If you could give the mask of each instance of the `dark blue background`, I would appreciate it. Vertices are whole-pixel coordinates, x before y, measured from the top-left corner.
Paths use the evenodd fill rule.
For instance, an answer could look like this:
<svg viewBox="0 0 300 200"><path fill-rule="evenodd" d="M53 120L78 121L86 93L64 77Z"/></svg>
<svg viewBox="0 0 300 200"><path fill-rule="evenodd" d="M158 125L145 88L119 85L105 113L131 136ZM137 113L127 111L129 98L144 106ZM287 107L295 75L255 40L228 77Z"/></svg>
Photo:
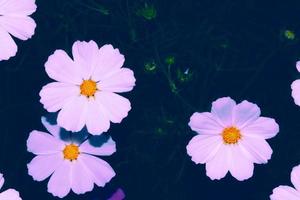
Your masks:
<svg viewBox="0 0 300 200"><path fill-rule="evenodd" d="M123 187L128 199L183 200L197 199L210 200L220 199L241 200L266 200L277 185L290 185L290 174L292 167L300 163L300 108L294 104L291 94L290 83L300 77L295 67L295 63L300 57L300 2L288 0L245 0L241 1L227 0L159 0L147 1L148 5L153 5L157 11L156 19L149 20L137 15L136 11L144 6L145 2L140 0L37 0L38 10L33 16L37 24L36 32L33 38L25 42L17 41L19 48L17 56L0 64L0 123L1 127L0 168L6 179L5 188L11 187L18 189L25 200L41 199L46 200L57 199L47 193L46 182L35 182L27 173L26 165L34 156L26 151L26 141L31 130L44 130L40 122L40 117L46 113L39 101L39 92L42 86L51 81L44 71L44 64L49 56L57 49L63 49L70 53L73 42L77 40L94 40L100 45L111 43L123 53L126 59L125 66L134 70L137 81L133 91L123 95L131 99L132 109L127 118L120 124L113 124L108 132L117 143L117 152L112 156L104 159L112 165L118 175L104 188L95 188L93 192L79 196L71 194L64 199L73 200L102 200L119 187ZM267 165L256 165L253 178L240 183L230 176L218 181L211 181L205 174L204 165L195 165L186 154L185 146L194 134L187 125L190 115L196 111L209 111L212 100L228 95L238 101L248 100L258 104L261 108L263 116L275 118L280 126L280 133L274 138L268 141L275 152ZM188 68L193 77L187 81L180 81L177 74L178 70L184 71ZM167 67L163 59L170 55L175 57L175 62L167 76ZM288 40L281 35L285 29L293 30L296 35L296 40ZM156 70L151 73L145 71L145 62L156 62ZM100 6L108 10L108 15L97 10ZM172 92L170 82L176 85L177 90Z"/></svg>

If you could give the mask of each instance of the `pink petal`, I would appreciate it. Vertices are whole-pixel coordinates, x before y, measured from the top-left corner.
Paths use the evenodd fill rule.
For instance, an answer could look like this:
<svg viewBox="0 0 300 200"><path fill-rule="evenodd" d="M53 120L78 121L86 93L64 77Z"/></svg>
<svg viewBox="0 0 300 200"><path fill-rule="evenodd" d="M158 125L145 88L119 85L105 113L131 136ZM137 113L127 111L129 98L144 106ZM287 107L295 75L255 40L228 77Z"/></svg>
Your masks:
<svg viewBox="0 0 300 200"><path fill-rule="evenodd" d="M48 112L55 112L59 110L69 103L73 99L78 97L80 93L80 91L79 87L68 83L53 82L48 84L43 87L39 94L41 98L40 101Z"/></svg>
<svg viewBox="0 0 300 200"><path fill-rule="evenodd" d="M93 135L99 135L108 130L110 126L110 121L107 112L106 108L104 108L102 104L99 104L94 98L90 98L88 104L88 108L86 121L86 125L89 133Z"/></svg>
<svg viewBox="0 0 300 200"><path fill-rule="evenodd" d="M13 39L12 38L8 33L9 32L5 31L0 25L0 44L2 44L0 48L0 61L3 60L7 60L11 57L15 56L17 52L17 46Z"/></svg>
<svg viewBox="0 0 300 200"><path fill-rule="evenodd" d="M125 194L122 189L119 188L108 200L121 200L125 199Z"/></svg>
<svg viewBox="0 0 300 200"><path fill-rule="evenodd" d="M93 70L98 66L99 54L99 49L97 44L93 41L86 42L76 41L73 45L72 49L73 59L74 57L74 62L80 67L82 76L85 80L87 80L91 78Z"/></svg>
<svg viewBox="0 0 300 200"><path fill-rule="evenodd" d="M62 198L64 197L70 192L71 188L71 173L72 169L71 167L72 163L70 161L66 160L59 166L61 167L57 168L51 177L48 183L48 192L55 196Z"/></svg>
<svg viewBox="0 0 300 200"><path fill-rule="evenodd" d="M53 125L51 124L47 121L46 117L41 117L41 121L43 125L47 130L48 132L52 134L55 138L60 139L60 132L61 128L57 125Z"/></svg>
<svg viewBox="0 0 300 200"><path fill-rule="evenodd" d="M249 102L245 100L236 106L234 110L234 125L241 129L245 126L252 123L253 122L258 119L260 115L260 111L259 107L255 104Z"/></svg>
<svg viewBox="0 0 300 200"><path fill-rule="evenodd" d="M299 200L300 198L300 193L293 188L288 186L279 186L273 190L273 194L270 197L271 200Z"/></svg>
<svg viewBox="0 0 300 200"><path fill-rule="evenodd" d="M208 177L212 180L216 180L214 179L220 180L220 179L225 177L229 169L229 150L225 145L221 145L221 146L216 154L214 158L213 158L208 162L206 164L206 173Z"/></svg>
<svg viewBox="0 0 300 200"><path fill-rule="evenodd" d="M261 117L260 116L257 120L251 123L246 126L241 130L244 136L245 135L246 135L250 137L257 137L267 139L271 138L275 136L276 136L279 131L279 127L275 120L271 118Z"/></svg>
<svg viewBox="0 0 300 200"><path fill-rule="evenodd" d="M233 121L232 122L233 114L233 110L236 105L235 101L229 97L224 97L218 99L212 103L212 107L211 111L214 116L215 114L217 121L223 125L223 126L228 127L226 126L231 126Z"/></svg>
<svg viewBox="0 0 300 200"><path fill-rule="evenodd" d="M116 145L114 141L113 141L110 137L109 140L101 145L100 147L91 145L90 140L86 140L85 142L80 145L80 152L81 152L93 155L103 156L107 156L112 155L115 151L116 153Z"/></svg>
<svg viewBox="0 0 300 200"><path fill-rule="evenodd" d="M101 159L90 155L85 154L81 154L81 160L90 171L93 176L94 180L95 183L100 187L104 187L104 185L110 181L115 175L115 173L114 171L108 163Z"/></svg>
<svg viewBox="0 0 300 200"><path fill-rule="evenodd" d="M9 189L1 193L0 194L0 200L22 200L19 195L19 192L13 189Z"/></svg>
<svg viewBox="0 0 300 200"><path fill-rule="evenodd" d="M131 105L129 100L117 94L108 92L100 91L101 92L97 92L95 96L97 102L103 106L107 111L106 113L111 121L114 123L120 123L128 114L128 113L131 109Z"/></svg>
<svg viewBox="0 0 300 200"><path fill-rule="evenodd" d="M300 191L300 165L299 165L295 167L294 167L291 173L291 181L296 189L299 191Z"/></svg>
<svg viewBox="0 0 300 200"><path fill-rule="evenodd" d="M220 148L222 144L222 140L221 136L220 136L199 135L198 135L192 138L192 139L187 146L187 153L192 157L192 161L193 161L197 164L201 163L202 164L208 162L215 157L216 154Z"/></svg>
<svg viewBox="0 0 300 200"><path fill-rule="evenodd" d="M4 175L0 173L0 189L3 187L5 180L3 176Z"/></svg>
<svg viewBox="0 0 300 200"><path fill-rule="evenodd" d="M240 145L229 145L230 150L231 154L229 162L230 162L230 166L229 170L232 176L236 178L237 180L242 181L248 179L253 176L254 166L254 164L244 155L242 151L244 151L238 146Z"/></svg>
<svg viewBox="0 0 300 200"><path fill-rule="evenodd" d="M219 124L215 118L215 116L210 113L206 112L202 113L197 113L196 111L191 117L188 125L190 126L193 131L195 131L200 134L212 135L218 135L222 132L224 128Z"/></svg>
<svg viewBox="0 0 300 200"><path fill-rule="evenodd" d="M28 151L38 155L52 154L57 153L62 151L64 147L64 143L61 141L55 138L51 135L46 133L34 130L34 131L31 132L29 137L27 141L27 149Z"/></svg>
<svg viewBox="0 0 300 200"><path fill-rule="evenodd" d="M0 0L0 15L6 15L23 16L30 15L36 11L36 7L35 0Z"/></svg>
<svg viewBox="0 0 300 200"><path fill-rule="evenodd" d="M89 170L86 167L84 163L82 163L80 155L78 159L78 160L74 162L72 166L71 179L71 187L73 192L77 194L83 194L87 192L92 191L94 186L93 177Z"/></svg>
<svg viewBox="0 0 300 200"><path fill-rule="evenodd" d="M267 163L270 158L271 160L271 156L273 152L271 148L267 142L266 143L265 139L260 138L256 138L244 136L240 141L241 148L242 147L245 151L244 150L245 153L251 161L259 164L263 164Z"/></svg>
<svg viewBox="0 0 300 200"><path fill-rule="evenodd" d="M32 37L33 36L35 31L36 25L35 21L31 18L27 16L0 16L0 25L8 32L12 35L22 40L26 40Z"/></svg>
<svg viewBox="0 0 300 200"><path fill-rule="evenodd" d="M60 82L75 84L79 85L82 83L83 77L83 76L80 69L68 55L65 51L61 50L57 50L51 55L50 55L46 63L45 64L45 69L50 78Z"/></svg>
<svg viewBox="0 0 300 200"><path fill-rule="evenodd" d="M33 177L34 180L38 181L42 181L49 177L63 162L64 159L62 153L55 153L57 154L45 155L40 155L33 158L31 162L27 165L28 169L28 174Z"/></svg>
<svg viewBox="0 0 300 200"><path fill-rule="evenodd" d="M127 68L122 68L119 70L115 71L115 73L109 75L101 79L101 80L98 85L98 88L103 91L116 92L127 92L132 90L135 85L135 81L136 81L134 76L133 71Z"/></svg>
<svg viewBox="0 0 300 200"><path fill-rule="evenodd" d="M296 63L296 67L299 73L300 71L300 61L297 61Z"/></svg>
<svg viewBox="0 0 300 200"><path fill-rule="evenodd" d="M88 100L85 96L80 96L75 98L67 104L62 108L58 115L57 121L58 125L64 128L69 131L77 132L81 130L84 126L86 121L87 108Z"/></svg>
<svg viewBox="0 0 300 200"><path fill-rule="evenodd" d="M296 80L291 84L292 92L292 96L296 105L300 106L300 79Z"/></svg>
<svg viewBox="0 0 300 200"><path fill-rule="evenodd" d="M99 58L97 66L94 70L92 75L92 79L96 81L100 81L102 78L106 77L110 74L115 73L116 70L120 69L123 65L125 60L123 55L121 54L120 53L118 49L114 49L112 45L105 45L101 47L99 51Z"/></svg>

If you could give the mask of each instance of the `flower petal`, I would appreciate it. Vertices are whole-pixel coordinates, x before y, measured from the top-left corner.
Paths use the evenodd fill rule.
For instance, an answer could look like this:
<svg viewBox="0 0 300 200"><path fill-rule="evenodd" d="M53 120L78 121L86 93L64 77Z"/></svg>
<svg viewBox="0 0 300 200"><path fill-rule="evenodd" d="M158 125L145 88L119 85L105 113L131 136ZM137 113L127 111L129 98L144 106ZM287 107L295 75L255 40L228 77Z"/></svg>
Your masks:
<svg viewBox="0 0 300 200"><path fill-rule="evenodd" d="M86 42L84 41L77 41L73 44L72 51L74 61L80 68L83 79L87 80L91 78L93 70L97 67L99 58L99 49L97 44L93 41Z"/></svg>
<svg viewBox="0 0 300 200"><path fill-rule="evenodd" d="M41 117L41 121L44 127L46 128L48 132L52 134L55 138L60 139L60 132L61 128L57 125L50 124L47 120L47 118L45 117Z"/></svg>
<svg viewBox="0 0 300 200"><path fill-rule="evenodd" d="M260 109L257 105L252 103L245 100L236 106L234 110L234 125L241 129L245 126L252 123L253 122L259 118L260 114Z"/></svg>
<svg viewBox="0 0 300 200"><path fill-rule="evenodd" d="M241 143L239 143L244 150L246 156L252 161L259 164L263 164L267 163L270 158L271 160L271 156L273 152L271 148L267 142L266 143L265 139L260 138L256 138L244 136L239 142Z"/></svg>
<svg viewBox="0 0 300 200"><path fill-rule="evenodd" d="M73 98L73 100L69 102L62 108L58 115L57 121L58 125L64 128L69 131L77 132L81 130L84 126L86 121L86 115L88 100L87 98L83 96L78 96L80 97Z"/></svg>
<svg viewBox="0 0 300 200"><path fill-rule="evenodd" d="M292 96L296 105L300 106L300 79L296 80L291 84L292 93Z"/></svg>
<svg viewBox="0 0 300 200"><path fill-rule="evenodd" d="M89 133L93 135L99 135L108 130L110 126L110 121L107 112L106 108L103 107L103 105L98 103L95 98L90 98L88 104L88 108L86 121L86 125Z"/></svg>
<svg viewBox="0 0 300 200"><path fill-rule="evenodd" d="M48 192L55 196L62 198L64 197L70 192L71 188L71 167L72 163L70 161L66 160L64 160L64 162L59 166L61 167L57 168L51 177L48 183Z"/></svg>
<svg viewBox="0 0 300 200"><path fill-rule="evenodd" d="M218 120L214 118L216 117L210 113L206 112L202 113L198 113L196 112L191 116L190 121L188 125L190 126L193 131L195 131L200 134L211 135L216 135L222 133L222 132L224 128L216 121Z"/></svg>
<svg viewBox="0 0 300 200"><path fill-rule="evenodd" d="M48 112L56 112L62 108L67 104L73 99L78 97L80 93L80 91L79 87L68 83L54 82L48 84L43 87L39 94L41 98L40 101Z"/></svg>
<svg viewBox="0 0 300 200"><path fill-rule="evenodd" d="M15 56L17 52L17 46L13 39L12 38L8 33L9 32L5 31L0 25L0 44L2 44L0 48L0 61L3 60L7 60L11 57Z"/></svg>
<svg viewBox="0 0 300 200"><path fill-rule="evenodd" d="M23 16L30 15L36 11L36 7L35 0L1 0L0 3L0 15L6 15Z"/></svg>
<svg viewBox="0 0 300 200"><path fill-rule="evenodd" d="M118 70L114 73L102 78L98 85L99 89L103 91L116 92L127 92L132 90L135 85L135 79L133 71L127 68L120 68L122 69Z"/></svg>
<svg viewBox="0 0 300 200"><path fill-rule="evenodd" d="M0 190L3 186L5 181L3 174L0 173Z"/></svg>
<svg viewBox="0 0 300 200"><path fill-rule="evenodd" d="M71 187L73 192L77 194L83 194L87 192L92 191L94 186L93 177L90 173L90 172L86 167L84 163L82 163L80 155L77 161L73 161L71 177Z"/></svg>
<svg viewBox="0 0 300 200"><path fill-rule="evenodd" d="M27 141L27 149L28 151L38 155L52 154L56 153L61 152L64 147L64 143L61 141L55 138L51 135L50 134L34 130L34 131L31 132L29 137Z"/></svg>
<svg viewBox="0 0 300 200"><path fill-rule="evenodd" d="M299 191L300 191L300 165L299 165L295 167L294 167L291 173L291 181L296 189Z"/></svg>
<svg viewBox="0 0 300 200"><path fill-rule="evenodd" d="M9 189L1 193L0 194L0 200L22 200L19 195L19 192L13 189Z"/></svg>
<svg viewBox="0 0 300 200"><path fill-rule="evenodd" d="M225 177L229 169L229 150L225 145L221 145L221 146L216 154L214 158L213 158L208 162L206 164L206 175L212 180L216 180L214 179L220 180L220 179Z"/></svg>
<svg viewBox="0 0 300 200"><path fill-rule="evenodd" d="M300 71L300 61L297 61L296 63L296 67L299 73Z"/></svg>
<svg viewBox="0 0 300 200"><path fill-rule="evenodd" d="M22 40L26 40L32 37L33 36L35 31L36 25L35 21L31 18L27 16L0 16L0 24L3 28L4 29L12 35Z"/></svg>
<svg viewBox="0 0 300 200"><path fill-rule="evenodd" d="M242 129L241 130L242 134L251 137L257 137L267 139L271 138L275 136L276 136L279 131L279 126L274 119L265 117L259 117L258 119L250 124L249 124Z"/></svg>
<svg viewBox="0 0 300 200"><path fill-rule="evenodd" d="M81 73L80 69L68 55L65 51L61 50L57 50L51 55L50 55L46 63L45 64L45 69L50 78L60 82L75 84L80 85L82 82L83 77Z"/></svg>
<svg viewBox="0 0 300 200"><path fill-rule="evenodd" d="M108 200L121 200L125 199L125 195L124 191L120 188L113 194L112 195Z"/></svg>
<svg viewBox="0 0 300 200"><path fill-rule="evenodd" d="M99 81L107 77L111 74L115 73L115 71L119 69L123 66L125 59L123 55L121 54L120 53L118 49L114 49L112 45L105 45L101 47L99 51L99 58L97 66L94 70L92 75L92 79L96 81Z"/></svg>
<svg viewBox="0 0 300 200"><path fill-rule="evenodd" d="M192 138L192 139L187 146L187 153L192 157L192 161L193 161L197 164L201 163L202 164L208 162L215 157L215 156L222 144L222 140L220 136L199 135L198 135Z"/></svg>
<svg viewBox="0 0 300 200"><path fill-rule="evenodd" d="M106 113L111 121L114 123L120 123L128 114L128 113L131 109L131 105L129 100L117 94L108 92L100 91L101 92L97 92L95 96L97 102L103 106L107 111Z"/></svg>
<svg viewBox="0 0 300 200"><path fill-rule="evenodd" d="M63 162L63 158L62 153L55 153L57 154L45 155L40 155L33 158L31 162L27 165L28 169L28 174L33 177L34 180L38 181L42 181L49 177Z"/></svg>
<svg viewBox="0 0 300 200"><path fill-rule="evenodd" d="M300 193L293 188L288 186L280 186L276 188L273 191L272 195L270 197L271 200L299 200L300 198Z"/></svg>
<svg viewBox="0 0 300 200"><path fill-rule="evenodd" d="M86 140L85 142L80 145L80 152L86 153L89 154L103 156L107 156L112 155L115 151L116 153L116 145L114 141L110 136L109 140L104 143L100 146L92 145L90 140Z"/></svg>
<svg viewBox="0 0 300 200"><path fill-rule="evenodd" d="M224 126L227 127L227 126L231 126L233 121L232 122L233 116L233 110L236 105L235 101L229 97L222 97L224 98L220 98L213 102L212 105L211 113L217 117L215 118L219 120L217 121Z"/></svg>
<svg viewBox="0 0 300 200"><path fill-rule="evenodd" d="M244 155L242 151L244 151L238 146L240 145L232 145L234 146L228 145L228 149L229 148L231 153L229 163L230 161L230 166L229 170L232 176L236 178L237 180L242 181L248 179L253 176L254 166L254 164Z"/></svg>
<svg viewBox="0 0 300 200"><path fill-rule="evenodd" d="M100 187L104 187L104 185L110 181L115 175L115 173L114 171L108 163L101 159L90 155L84 154L81 155L81 160L90 171L93 176L94 182Z"/></svg>

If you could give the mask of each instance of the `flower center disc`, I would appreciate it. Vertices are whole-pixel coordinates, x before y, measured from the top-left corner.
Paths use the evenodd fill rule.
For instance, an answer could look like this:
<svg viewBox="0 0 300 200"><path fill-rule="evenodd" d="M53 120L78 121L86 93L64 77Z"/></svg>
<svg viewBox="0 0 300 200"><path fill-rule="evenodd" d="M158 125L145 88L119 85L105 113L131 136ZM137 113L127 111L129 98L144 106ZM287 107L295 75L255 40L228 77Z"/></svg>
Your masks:
<svg viewBox="0 0 300 200"><path fill-rule="evenodd" d="M66 145L63 151L64 157L64 158L69 160L72 161L77 159L79 154L80 154L78 146L73 144L68 144L70 145Z"/></svg>
<svg viewBox="0 0 300 200"><path fill-rule="evenodd" d="M234 127L227 127L229 128L225 128L222 133L223 140L225 143L226 144L235 144L241 139L241 135L240 130Z"/></svg>
<svg viewBox="0 0 300 200"><path fill-rule="evenodd" d="M96 82L90 79L88 80L84 80L80 86L80 88L81 94L87 96L87 97L94 96L94 94L95 94L97 90L97 86Z"/></svg>

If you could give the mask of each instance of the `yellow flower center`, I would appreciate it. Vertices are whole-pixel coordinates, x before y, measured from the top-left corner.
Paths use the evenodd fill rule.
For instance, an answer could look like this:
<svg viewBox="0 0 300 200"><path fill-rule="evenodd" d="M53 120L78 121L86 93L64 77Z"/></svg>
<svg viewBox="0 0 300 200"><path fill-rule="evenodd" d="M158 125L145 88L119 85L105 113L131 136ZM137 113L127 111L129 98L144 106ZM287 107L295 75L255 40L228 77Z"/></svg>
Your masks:
<svg viewBox="0 0 300 200"><path fill-rule="evenodd" d="M79 92L83 95L88 96L86 97L94 96L95 92L96 94L97 88L97 83L94 81L90 79L88 80L84 80L80 86L80 91L82 92Z"/></svg>
<svg viewBox="0 0 300 200"><path fill-rule="evenodd" d="M241 139L241 135L240 130L235 127L227 127L229 128L225 128L222 133L223 140L225 144L235 144Z"/></svg>
<svg viewBox="0 0 300 200"><path fill-rule="evenodd" d="M68 144L70 145L66 145L63 151L64 157L64 158L69 160L72 161L77 159L80 153L79 150L78 146L74 144Z"/></svg>

